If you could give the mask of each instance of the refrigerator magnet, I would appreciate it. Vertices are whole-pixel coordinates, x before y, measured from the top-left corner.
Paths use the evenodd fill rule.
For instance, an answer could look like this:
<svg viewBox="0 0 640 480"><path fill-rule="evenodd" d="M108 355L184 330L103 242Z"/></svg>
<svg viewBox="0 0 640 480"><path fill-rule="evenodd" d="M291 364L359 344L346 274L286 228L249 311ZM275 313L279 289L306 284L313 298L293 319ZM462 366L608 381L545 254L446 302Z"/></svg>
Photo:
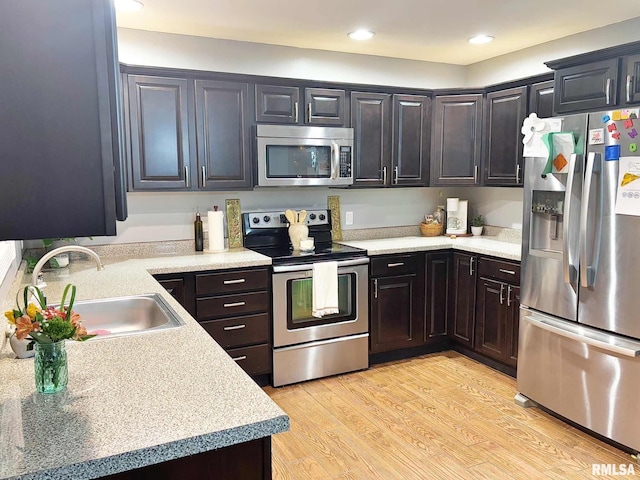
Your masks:
<svg viewBox="0 0 640 480"><path fill-rule="evenodd" d="M589 145L601 145L605 143L604 135L604 131L603 127L598 129L593 129L589 130Z"/></svg>
<svg viewBox="0 0 640 480"><path fill-rule="evenodd" d="M620 154L621 150L620 145L610 145L605 147L605 160L608 161L618 161L620 157Z"/></svg>

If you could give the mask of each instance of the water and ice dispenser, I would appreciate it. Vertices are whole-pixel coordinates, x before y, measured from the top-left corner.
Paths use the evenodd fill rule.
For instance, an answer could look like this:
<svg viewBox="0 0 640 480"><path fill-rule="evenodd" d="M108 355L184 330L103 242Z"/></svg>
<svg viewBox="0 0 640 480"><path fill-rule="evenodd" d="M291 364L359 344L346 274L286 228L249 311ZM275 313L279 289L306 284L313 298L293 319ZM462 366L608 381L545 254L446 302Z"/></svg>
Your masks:
<svg viewBox="0 0 640 480"><path fill-rule="evenodd" d="M546 252L556 252L562 255L563 237L563 222L564 192L554 191L532 190L531 211L530 249Z"/></svg>

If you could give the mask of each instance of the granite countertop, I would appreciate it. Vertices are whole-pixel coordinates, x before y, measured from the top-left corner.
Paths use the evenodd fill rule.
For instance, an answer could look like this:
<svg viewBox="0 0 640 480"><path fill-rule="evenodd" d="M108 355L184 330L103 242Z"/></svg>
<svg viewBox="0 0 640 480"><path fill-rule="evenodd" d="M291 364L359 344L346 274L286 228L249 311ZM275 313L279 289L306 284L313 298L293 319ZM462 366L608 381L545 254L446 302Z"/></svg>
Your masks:
<svg viewBox="0 0 640 480"><path fill-rule="evenodd" d="M494 256L519 261L521 257L521 244L501 240L496 237L487 236L450 238L445 236L430 237L414 236L370 240L348 241L340 242L348 245L365 249L370 256L399 253L447 249L452 249Z"/></svg>
<svg viewBox="0 0 640 480"><path fill-rule="evenodd" d="M163 331L120 337L89 340L85 343L67 342L69 369L69 383L65 392L53 395L36 394L32 359L16 360L7 345L0 355L0 478L93 478L260 438L288 430L289 420L286 414L265 394L197 323L149 274L269 265L270 259L250 251L240 250L218 254L198 254L157 258L109 260L103 271L97 272L92 261L73 261L66 275L45 274L45 293L52 302L58 301L65 284L74 283L78 288L78 300L159 292L183 319L187 325ZM3 310L12 307L16 291L30 279L20 271L5 302Z"/></svg>

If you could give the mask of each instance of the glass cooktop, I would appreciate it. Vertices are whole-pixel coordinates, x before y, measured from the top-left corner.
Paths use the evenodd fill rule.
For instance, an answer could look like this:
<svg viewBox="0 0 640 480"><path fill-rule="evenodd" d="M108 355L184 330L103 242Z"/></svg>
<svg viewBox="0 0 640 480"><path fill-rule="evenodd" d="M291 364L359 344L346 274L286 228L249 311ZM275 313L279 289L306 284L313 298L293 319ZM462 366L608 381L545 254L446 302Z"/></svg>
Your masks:
<svg viewBox="0 0 640 480"><path fill-rule="evenodd" d="M273 265L293 264L310 263L324 261L343 260L362 257L366 256L366 250L337 243L327 244L316 244L314 250L309 252L301 251L293 251L289 246L283 247L248 247L252 250L272 258Z"/></svg>

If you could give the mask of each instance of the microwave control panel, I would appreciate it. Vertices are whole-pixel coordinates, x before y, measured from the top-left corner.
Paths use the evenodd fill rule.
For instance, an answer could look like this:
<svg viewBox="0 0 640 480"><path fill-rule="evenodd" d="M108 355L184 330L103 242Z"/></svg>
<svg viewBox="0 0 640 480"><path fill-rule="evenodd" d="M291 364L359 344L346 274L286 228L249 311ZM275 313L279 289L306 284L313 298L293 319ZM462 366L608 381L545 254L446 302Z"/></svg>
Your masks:
<svg viewBox="0 0 640 480"><path fill-rule="evenodd" d="M347 146L341 146L340 149L340 162L339 160L340 169L339 176L342 178L352 178L352 156L351 147Z"/></svg>

